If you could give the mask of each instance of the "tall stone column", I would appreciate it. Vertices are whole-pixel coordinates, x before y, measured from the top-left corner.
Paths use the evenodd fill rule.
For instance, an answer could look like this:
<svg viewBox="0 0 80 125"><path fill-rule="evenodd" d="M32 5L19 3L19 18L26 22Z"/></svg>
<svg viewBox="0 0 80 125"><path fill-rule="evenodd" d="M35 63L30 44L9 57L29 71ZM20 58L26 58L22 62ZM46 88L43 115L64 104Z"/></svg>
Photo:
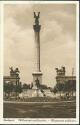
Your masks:
<svg viewBox="0 0 80 125"><path fill-rule="evenodd" d="M35 24L33 26L34 32L35 36L34 34L35 38L35 42L34 40L35 44L34 42L35 46L36 54L36 58L35 62L36 60L35 65L36 63L35 71L32 73L33 77L33 81L34 85L37 79L41 85L42 81L42 73L40 69L40 33L41 25L39 25L39 20L40 16L39 18L40 12L37 13L37 16L35 12L34 11Z"/></svg>

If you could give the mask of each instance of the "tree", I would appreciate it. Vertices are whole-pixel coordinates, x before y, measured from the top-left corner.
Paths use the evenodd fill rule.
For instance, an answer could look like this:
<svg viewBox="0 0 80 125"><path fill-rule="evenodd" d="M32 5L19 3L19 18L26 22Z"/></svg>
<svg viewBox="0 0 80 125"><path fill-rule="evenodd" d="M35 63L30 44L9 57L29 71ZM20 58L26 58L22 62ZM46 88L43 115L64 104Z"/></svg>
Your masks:
<svg viewBox="0 0 80 125"><path fill-rule="evenodd" d="M24 83L22 89L26 89L24 90L30 89L30 84L28 84Z"/></svg>
<svg viewBox="0 0 80 125"><path fill-rule="evenodd" d="M11 94L14 88L13 83L11 82L6 83L5 81L4 86L5 97L7 93L8 95L8 99L10 96L10 92Z"/></svg>
<svg viewBox="0 0 80 125"><path fill-rule="evenodd" d="M73 83L72 91L74 91L75 92L75 96L76 96L76 80L74 80Z"/></svg>
<svg viewBox="0 0 80 125"><path fill-rule="evenodd" d="M22 90L22 86L20 81L18 84L14 85L14 91L16 94L16 100L19 95L20 92L21 94Z"/></svg>
<svg viewBox="0 0 80 125"><path fill-rule="evenodd" d="M61 92L60 93L60 98L61 96L61 94L64 88L64 84L62 83L57 83L56 86L57 91Z"/></svg>
<svg viewBox="0 0 80 125"><path fill-rule="evenodd" d="M41 84L40 87L42 89L48 89L47 85L45 85Z"/></svg>
<svg viewBox="0 0 80 125"><path fill-rule="evenodd" d="M58 88L54 87L53 92L55 95L57 93L57 89Z"/></svg>
<svg viewBox="0 0 80 125"><path fill-rule="evenodd" d="M77 91L76 90L76 80L71 81L73 80L69 80L65 82L64 91L65 92L71 93L72 91L72 95L73 97L73 92ZM70 95L70 94L69 93L69 95Z"/></svg>

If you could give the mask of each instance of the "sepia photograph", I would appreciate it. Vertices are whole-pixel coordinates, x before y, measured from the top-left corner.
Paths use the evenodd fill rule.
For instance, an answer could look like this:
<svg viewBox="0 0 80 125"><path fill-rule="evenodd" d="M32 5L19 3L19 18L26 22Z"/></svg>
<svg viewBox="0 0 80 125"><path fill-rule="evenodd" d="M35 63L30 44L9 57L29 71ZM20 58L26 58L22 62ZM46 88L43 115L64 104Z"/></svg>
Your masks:
<svg viewBox="0 0 80 125"><path fill-rule="evenodd" d="M77 37L77 3L48 3L36 3L32 3L22 4L4 4L3 9L4 18L3 19L3 48L4 46L3 53L3 118L24 118L35 119L33 118L40 119L56 118L63 119L76 119L77 115L77 98L78 98L77 94L78 90L77 89L79 84L77 78L77 49L78 44Z"/></svg>

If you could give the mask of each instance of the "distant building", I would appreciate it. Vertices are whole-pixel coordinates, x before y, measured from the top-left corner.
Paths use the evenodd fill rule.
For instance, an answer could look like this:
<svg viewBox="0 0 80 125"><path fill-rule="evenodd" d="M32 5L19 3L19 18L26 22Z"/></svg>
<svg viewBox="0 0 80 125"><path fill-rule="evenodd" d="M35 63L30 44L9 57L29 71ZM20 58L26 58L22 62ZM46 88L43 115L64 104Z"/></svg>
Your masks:
<svg viewBox="0 0 80 125"><path fill-rule="evenodd" d="M73 73L72 76L66 76L65 74L66 70L65 72L65 67L61 67L61 69L56 68L57 75L56 78L56 82L59 83L63 83L63 84L68 81L76 81L76 76L73 76Z"/></svg>
<svg viewBox="0 0 80 125"><path fill-rule="evenodd" d="M4 84L9 83L13 83L14 85L18 85L20 80L20 78L15 76L14 77L12 76L4 76L3 79Z"/></svg>

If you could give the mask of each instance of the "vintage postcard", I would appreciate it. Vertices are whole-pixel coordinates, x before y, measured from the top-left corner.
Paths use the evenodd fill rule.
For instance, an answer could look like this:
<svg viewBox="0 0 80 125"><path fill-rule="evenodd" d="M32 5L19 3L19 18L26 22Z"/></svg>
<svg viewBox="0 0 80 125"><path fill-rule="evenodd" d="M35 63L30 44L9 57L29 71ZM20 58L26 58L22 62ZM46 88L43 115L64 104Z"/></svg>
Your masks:
<svg viewBox="0 0 80 125"><path fill-rule="evenodd" d="M0 7L0 93L0 123L9 124L75 124L79 123L79 2L75 1L64 2L62 1L32 1L33 2L25 1L19 1L11 2L1 2Z"/></svg>

